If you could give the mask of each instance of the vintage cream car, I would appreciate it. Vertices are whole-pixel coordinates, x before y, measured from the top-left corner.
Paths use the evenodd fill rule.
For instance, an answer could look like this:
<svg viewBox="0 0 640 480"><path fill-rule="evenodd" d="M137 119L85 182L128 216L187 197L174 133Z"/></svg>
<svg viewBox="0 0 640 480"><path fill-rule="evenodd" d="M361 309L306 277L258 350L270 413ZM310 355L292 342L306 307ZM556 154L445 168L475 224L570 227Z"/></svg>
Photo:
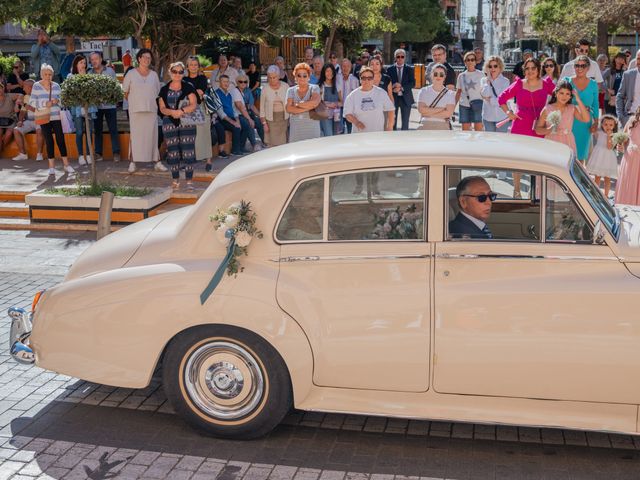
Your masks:
<svg viewBox="0 0 640 480"><path fill-rule="evenodd" d="M35 299L33 313L13 309L12 352L17 359L89 381L130 388L144 388L161 362L165 390L177 412L192 424L220 437L249 438L264 435L278 424L291 407L304 410L585 429L637 433L640 428L640 216L634 208L612 208L565 145L516 135L418 131L349 135L285 145L248 156L225 168L195 205L137 223L100 240L77 260L62 283ZM203 305L199 297L227 251L217 238L208 215L239 200L251 201L264 239L254 239L238 276L226 276ZM467 176L483 176L497 195L488 223L493 238L452 238L447 224L459 213L455 187Z"/></svg>

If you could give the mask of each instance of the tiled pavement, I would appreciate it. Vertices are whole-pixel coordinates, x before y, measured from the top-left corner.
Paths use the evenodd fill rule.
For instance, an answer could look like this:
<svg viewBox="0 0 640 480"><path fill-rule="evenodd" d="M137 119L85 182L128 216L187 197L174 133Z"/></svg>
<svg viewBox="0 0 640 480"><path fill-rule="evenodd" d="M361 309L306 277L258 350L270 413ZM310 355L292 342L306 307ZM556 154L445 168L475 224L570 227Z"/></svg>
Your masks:
<svg viewBox="0 0 640 480"><path fill-rule="evenodd" d="M9 305L28 306L33 292L58 283L69 264L91 241L89 236L58 235L54 237L17 232L0 232L0 479L52 478L57 479L155 478L237 480L337 480L478 479L640 479L640 437L560 430L391 419L376 417L294 412L267 438L249 442L236 442L209 438L194 431L173 414L157 379L148 387L140 390L123 389L93 384L39 369L16 364L7 356L8 320L4 313Z"/></svg>

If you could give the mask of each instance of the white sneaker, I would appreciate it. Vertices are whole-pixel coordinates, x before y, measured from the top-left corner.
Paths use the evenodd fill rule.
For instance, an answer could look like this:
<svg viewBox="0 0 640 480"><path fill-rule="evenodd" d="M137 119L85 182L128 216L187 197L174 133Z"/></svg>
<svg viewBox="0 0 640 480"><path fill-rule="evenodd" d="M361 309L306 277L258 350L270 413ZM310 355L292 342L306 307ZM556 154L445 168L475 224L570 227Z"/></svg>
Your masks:
<svg viewBox="0 0 640 480"><path fill-rule="evenodd" d="M167 172L168 170L168 168L163 165L160 161L154 163L154 170L160 172Z"/></svg>
<svg viewBox="0 0 640 480"><path fill-rule="evenodd" d="M128 172L130 173L134 173L136 170L136 166L134 162L130 162L130 164L128 168Z"/></svg>
<svg viewBox="0 0 640 480"><path fill-rule="evenodd" d="M88 156L85 156L85 161L86 159L87 164L89 164L89 165L93 163L92 157L90 155L86 155Z"/></svg>
<svg viewBox="0 0 640 480"><path fill-rule="evenodd" d="M43 161L44 159L42 154L40 153L38 153L35 160L38 161Z"/></svg>
<svg viewBox="0 0 640 480"><path fill-rule="evenodd" d="M78 163L80 166L87 165L87 161L86 161L84 156L80 155L78 158Z"/></svg>
<svg viewBox="0 0 640 480"><path fill-rule="evenodd" d="M75 170L69 165L68 165L63 169L67 172L65 173L71 174L75 173Z"/></svg>
<svg viewBox="0 0 640 480"><path fill-rule="evenodd" d="M24 153L19 153L19 154L12 158L12 160L16 161L20 161L27 160L28 158L28 156Z"/></svg>
<svg viewBox="0 0 640 480"><path fill-rule="evenodd" d="M48 172L50 176L55 176L55 174L56 172L54 168L49 168L49 171Z"/></svg>

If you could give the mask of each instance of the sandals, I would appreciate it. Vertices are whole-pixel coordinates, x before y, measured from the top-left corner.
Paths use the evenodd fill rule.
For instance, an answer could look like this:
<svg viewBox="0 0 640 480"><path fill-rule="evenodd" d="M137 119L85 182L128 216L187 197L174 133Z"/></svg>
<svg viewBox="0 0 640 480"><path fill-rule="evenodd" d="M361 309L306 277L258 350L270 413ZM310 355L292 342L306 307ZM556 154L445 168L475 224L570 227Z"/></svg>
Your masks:
<svg viewBox="0 0 640 480"><path fill-rule="evenodd" d="M172 183L172 187L173 189L177 189L181 186L180 185L179 181L173 181Z"/></svg>

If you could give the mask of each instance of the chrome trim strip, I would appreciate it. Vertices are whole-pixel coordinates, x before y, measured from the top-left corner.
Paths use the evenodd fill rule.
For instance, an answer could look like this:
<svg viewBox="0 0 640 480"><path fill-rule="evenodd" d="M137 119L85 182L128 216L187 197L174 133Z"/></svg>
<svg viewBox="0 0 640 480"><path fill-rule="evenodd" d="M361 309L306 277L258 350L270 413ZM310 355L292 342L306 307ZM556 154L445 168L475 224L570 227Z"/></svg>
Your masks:
<svg viewBox="0 0 640 480"><path fill-rule="evenodd" d="M11 307L8 311L11 321L9 344L10 356L19 363L24 364L33 364L35 361L35 355L29 343L29 338L31 334L32 324L32 313L21 308Z"/></svg>
<svg viewBox="0 0 640 480"><path fill-rule="evenodd" d="M283 257L279 259L272 259L271 261L283 263L300 262L319 261L368 260L392 260L415 259L431 258L433 256L429 254L425 254L423 255L364 255L342 256L295 256Z"/></svg>
<svg viewBox="0 0 640 480"><path fill-rule="evenodd" d="M570 260L593 261L612 261L621 262L618 258L613 256L609 257L601 256L590 256L556 255L517 255L481 254L452 254L444 253L442 254L437 254L435 258L448 259L511 259L534 260Z"/></svg>

